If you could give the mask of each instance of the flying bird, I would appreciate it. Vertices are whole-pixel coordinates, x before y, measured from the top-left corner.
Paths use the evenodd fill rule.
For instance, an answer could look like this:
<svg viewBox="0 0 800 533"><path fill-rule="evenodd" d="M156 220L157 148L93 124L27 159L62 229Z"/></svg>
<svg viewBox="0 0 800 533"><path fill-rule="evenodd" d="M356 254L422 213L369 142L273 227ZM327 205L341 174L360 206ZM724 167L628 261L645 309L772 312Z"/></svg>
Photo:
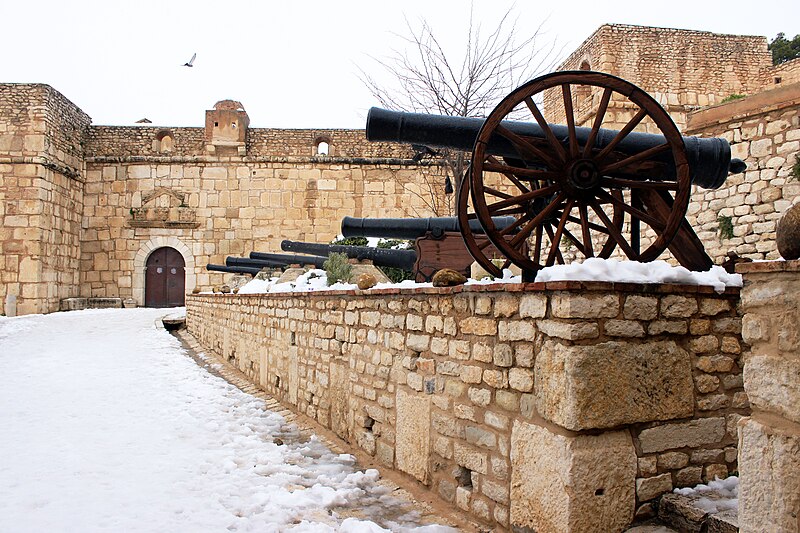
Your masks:
<svg viewBox="0 0 800 533"><path fill-rule="evenodd" d="M193 63L195 59L197 54L195 53L194 53L191 58L188 62L183 64L182 66L191 67L193 67Z"/></svg>

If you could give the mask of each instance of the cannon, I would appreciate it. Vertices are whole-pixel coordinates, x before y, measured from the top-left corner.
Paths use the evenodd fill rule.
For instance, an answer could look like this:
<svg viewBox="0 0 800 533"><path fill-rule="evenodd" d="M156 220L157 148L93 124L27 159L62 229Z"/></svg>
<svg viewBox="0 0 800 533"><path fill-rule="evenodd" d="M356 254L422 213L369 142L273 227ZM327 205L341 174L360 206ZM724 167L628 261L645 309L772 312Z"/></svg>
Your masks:
<svg viewBox="0 0 800 533"><path fill-rule="evenodd" d="M313 255L281 254L274 253L258 252L253 251L249 255L250 261L257 261L263 263L270 263L266 266L274 266L277 268L285 268L290 265L311 265L317 268L323 268L323 264L328 258L323 256Z"/></svg>
<svg viewBox="0 0 800 533"><path fill-rule="evenodd" d="M254 276L259 273L263 269L260 267L236 266L218 265L209 263L206 267L207 271L212 271L228 273L243 274L248 274Z"/></svg>
<svg viewBox="0 0 800 533"><path fill-rule="evenodd" d="M282 240L281 249L285 251L291 251L310 254L316 254L316 256L326 256L332 253L345 253L350 259L370 260L375 266L399 268L403 270L412 270L417 258L416 252L412 250L404 250L384 249L365 246L341 245L322 244L288 240ZM328 257L322 257L323 261Z"/></svg>
<svg viewBox="0 0 800 533"><path fill-rule="evenodd" d="M344 217L341 226L342 235L346 237L377 237L387 239L414 239L414 251L406 251L407 261L411 262L413 267L403 269L411 270L417 282L430 282L434 274L442 268L450 268L469 276L474 259L466 247L459 228L459 220L455 217L405 218L366 218ZM483 229L477 220L471 220L467 223L477 244L481 243L485 254L497 253L495 249L482 233ZM506 228L516 223L516 218L512 216L493 217L493 223L499 228Z"/></svg>
<svg viewBox="0 0 800 533"><path fill-rule="evenodd" d="M692 270L708 270L713 264L685 216L692 185L707 188L719 188L730 173L745 171L744 162L731 159L730 147L725 139L682 137L669 115L651 96L627 81L609 74L587 71L563 71L541 76L521 86L504 98L485 119L434 116L394 112L373 108L368 115L366 133L368 140L400 142L472 153L470 168L461 181L457 197L457 216L464 244L476 261L495 276L513 263L522 269L524 280L533 280L538 269L565 261L566 252L585 257L609 257L617 247L631 260L646 262L654 260L668 248L681 265ZM476 219L489 242L503 255L501 266L493 264L487 243L473 230ZM548 124L539 106L546 101L554 116L564 116L565 125ZM516 221L502 228L493 221L497 216L512 216ZM615 127L602 127L611 122Z"/></svg>

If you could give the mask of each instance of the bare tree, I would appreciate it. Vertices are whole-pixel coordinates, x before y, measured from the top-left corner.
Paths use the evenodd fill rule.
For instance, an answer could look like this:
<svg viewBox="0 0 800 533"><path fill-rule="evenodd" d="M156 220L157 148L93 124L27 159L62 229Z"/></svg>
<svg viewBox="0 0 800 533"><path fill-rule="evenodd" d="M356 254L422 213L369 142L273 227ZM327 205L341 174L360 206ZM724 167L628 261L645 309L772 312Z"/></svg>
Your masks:
<svg viewBox="0 0 800 533"><path fill-rule="evenodd" d="M427 21L421 18L418 28L406 19L407 35L396 35L404 44L403 49L395 48L388 57L372 58L391 81L386 86L361 68L361 80L382 106L393 110L467 117L485 117L503 97L524 82L554 67L558 53L554 39L544 43L542 24L525 37L520 38L517 29L518 17L514 16L513 7L504 13L495 27L486 34L474 18L474 12L471 5L465 45L456 53L448 53ZM446 178L457 190L469 162L468 155L461 151L438 149L433 153L418 153L421 157L432 156L444 169ZM435 215L452 214L454 206L452 200L442 201L445 183L434 184L428 174L427 185L432 197L423 199Z"/></svg>

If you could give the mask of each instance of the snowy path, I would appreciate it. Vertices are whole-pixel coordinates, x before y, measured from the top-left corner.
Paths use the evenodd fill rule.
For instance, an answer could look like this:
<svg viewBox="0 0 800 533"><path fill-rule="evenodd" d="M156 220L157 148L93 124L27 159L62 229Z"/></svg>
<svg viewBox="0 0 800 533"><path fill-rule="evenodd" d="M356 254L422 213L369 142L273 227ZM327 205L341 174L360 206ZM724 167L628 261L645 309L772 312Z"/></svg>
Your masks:
<svg viewBox="0 0 800 533"><path fill-rule="evenodd" d="M273 435L286 433L282 416L264 410L263 403L197 366L185 353L176 339L154 323L166 310L131 309L123 310L90 310L0 320L0 532L60 531L198 532L229 531L384 531L369 518L392 530L450 531L442 526L417 526L417 517L376 483L377 471L354 472L352 458L331 453L319 441L273 443ZM359 508L359 519L342 507Z"/></svg>

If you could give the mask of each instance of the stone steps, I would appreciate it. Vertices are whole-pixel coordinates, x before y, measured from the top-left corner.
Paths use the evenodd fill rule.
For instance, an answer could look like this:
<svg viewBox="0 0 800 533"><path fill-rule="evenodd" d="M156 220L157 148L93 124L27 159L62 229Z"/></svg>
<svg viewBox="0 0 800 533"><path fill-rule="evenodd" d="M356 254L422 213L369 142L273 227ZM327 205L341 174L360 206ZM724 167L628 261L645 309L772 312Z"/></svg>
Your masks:
<svg viewBox="0 0 800 533"><path fill-rule="evenodd" d="M734 509L711 513L707 510L708 506L708 500L716 500L718 495L714 490L689 495L667 494L661 497L659 504L658 518L663 523L681 533L738 533L737 511Z"/></svg>

